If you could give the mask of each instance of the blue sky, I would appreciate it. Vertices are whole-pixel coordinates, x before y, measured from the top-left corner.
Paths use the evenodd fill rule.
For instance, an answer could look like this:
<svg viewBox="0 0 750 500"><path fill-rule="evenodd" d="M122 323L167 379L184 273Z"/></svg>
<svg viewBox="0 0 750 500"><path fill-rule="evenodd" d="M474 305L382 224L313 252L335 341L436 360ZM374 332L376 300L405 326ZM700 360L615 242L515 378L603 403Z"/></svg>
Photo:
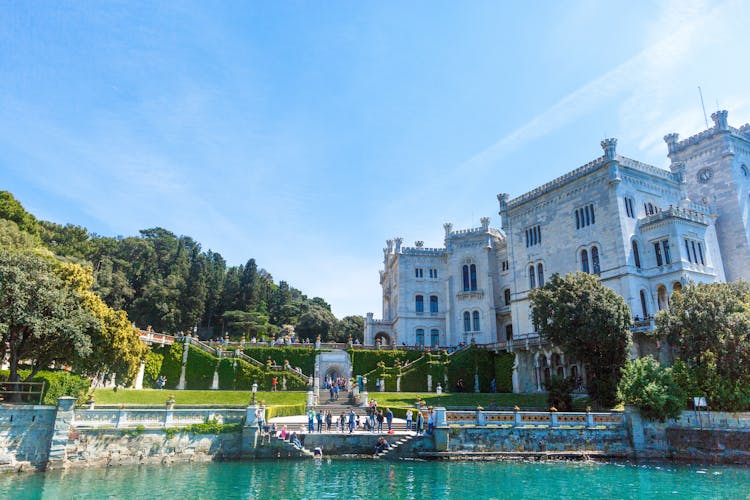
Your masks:
<svg viewBox="0 0 750 500"><path fill-rule="evenodd" d="M685 137L704 128L697 86L702 85L708 115L721 106L734 126L750 121L748 34L750 1L583 1L524 2L230 2L112 2L6 1L0 4L0 189L9 190L39 218L82 225L103 236L133 235L143 228L159 226L190 236L237 265L253 257L278 280L285 279L311 296L324 296L338 316L381 311L378 278L385 239L397 236L441 246L444 221L458 228L478 226L483 215L498 223L496 193L509 192L513 198L600 155L600 139L617 136L619 153L662 167L668 165L662 135L675 131Z"/></svg>

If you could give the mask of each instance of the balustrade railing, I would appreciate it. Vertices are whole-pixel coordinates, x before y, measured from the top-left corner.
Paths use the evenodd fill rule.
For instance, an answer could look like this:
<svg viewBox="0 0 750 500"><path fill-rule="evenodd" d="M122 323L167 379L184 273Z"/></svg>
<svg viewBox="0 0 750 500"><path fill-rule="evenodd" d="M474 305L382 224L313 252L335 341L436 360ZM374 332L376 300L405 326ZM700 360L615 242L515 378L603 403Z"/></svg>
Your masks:
<svg viewBox="0 0 750 500"><path fill-rule="evenodd" d="M448 410L446 414L446 425L465 425L476 426L497 425L515 427L586 427L590 428L601 427L608 428L625 426L624 414L615 412L556 412L540 411L536 412L524 411L487 411L483 410L467 411Z"/></svg>

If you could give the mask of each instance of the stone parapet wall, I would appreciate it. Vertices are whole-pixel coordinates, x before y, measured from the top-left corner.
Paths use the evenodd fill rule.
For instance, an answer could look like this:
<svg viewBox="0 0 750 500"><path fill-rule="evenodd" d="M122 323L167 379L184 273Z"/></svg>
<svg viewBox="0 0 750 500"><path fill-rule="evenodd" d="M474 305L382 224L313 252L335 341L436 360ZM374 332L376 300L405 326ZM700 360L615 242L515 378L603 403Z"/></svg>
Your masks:
<svg viewBox="0 0 750 500"><path fill-rule="evenodd" d="M19 470L45 467L48 460L56 413L56 408L51 406L23 405L0 405L0 471L9 470Z"/></svg>

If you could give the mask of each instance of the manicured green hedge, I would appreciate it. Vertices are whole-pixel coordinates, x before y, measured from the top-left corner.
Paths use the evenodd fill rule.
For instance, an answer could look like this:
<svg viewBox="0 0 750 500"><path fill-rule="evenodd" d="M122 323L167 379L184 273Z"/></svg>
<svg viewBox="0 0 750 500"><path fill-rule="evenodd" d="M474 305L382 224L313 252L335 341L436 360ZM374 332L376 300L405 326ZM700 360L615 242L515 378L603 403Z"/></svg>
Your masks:
<svg viewBox="0 0 750 500"><path fill-rule="evenodd" d="M153 350L149 350L146 357L143 382L143 387L148 388L152 388L156 387L156 381L161 374L161 372L164 359L164 354Z"/></svg>
<svg viewBox="0 0 750 500"><path fill-rule="evenodd" d="M278 347L249 347L242 350L245 354L265 364L269 358L278 366L283 366L286 359L292 367L299 367L305 375L310 375L314 372L315 357L320 352L312 347L296 347L280 346Z"/></svg>
<svg viewBox="0 0 750 500"><path fill-rule="evenodd" d="M300 404L296 405L286 405L270 406L266 408L266 416L267 420L277 417L292 416L301 415L305 414L306 408L306 404Z"/></svg>
<svg viewBox="0 0 750 500"><path fill-rule="evenodd" d="M183 350L183 344L179 343L175 343L170 346L166 346L160 349L155 349L155 352L159 352L163 354L163 358L161 367L160 374L167 377L167 381L166 388L174 389L178 385L180 376Z"/></svg>
<svg viewBox="0 0 750 500"><path fill-rule="evenodd" d="M398 359L402 365L415 360L421 357L423 353L419 351L391 350L370 350L348 349L352 364L354 375L362 375L376 369L379 362L383 362L387 366L394 366Z"/></svg>
<svg viewBox="0 0 750 500"><path fill-rule="evenodd" d="M186 389L193 390L206 390L211 388L214 373L216 369L219 360L215 357L193 346L189 346L189 350L185 377L186 385Z"/></svg>
<svg viewBox="0 0 750 500"><path fill-rule="evenodd" d="M37 373L31 381L36 382L44 382L44 390L42 396L42 404L52 405L56 405L59 397L66 396L75 397L78 403L84 403L90 386L90 380L86 377L74 374L63 370L55 371L50 371L42 370ZM8 370L2 370L0 373L1 380L8 380L9 374ZM22 380L26 378L31 370L19 370L19 375ZM38 401L34 400L29 402L35 403Z"/></svg>
<svg viewBox="0 0 750 500"><path fill-rule="evenodd" d="M513 392L512 376L514 363L515 363L515 354L510 352L500 352L494 356L494 369L496 381L496 392L509 393Z"/></svg>

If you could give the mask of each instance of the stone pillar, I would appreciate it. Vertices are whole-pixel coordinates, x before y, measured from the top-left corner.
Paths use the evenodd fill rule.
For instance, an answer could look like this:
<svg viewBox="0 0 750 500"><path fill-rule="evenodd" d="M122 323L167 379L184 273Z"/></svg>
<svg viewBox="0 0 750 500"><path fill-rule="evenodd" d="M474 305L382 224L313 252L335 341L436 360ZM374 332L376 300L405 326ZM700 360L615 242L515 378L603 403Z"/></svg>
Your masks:
<svg viewBox="0 0 750 500"><path fill-rule="evenodd" d="M139 369L136 377L134 383L133 388L139 390L143 389L143 381L145 370L145 361L142 361L139 366Z"/></svg>
<svg viewBox="0 0 750 500"><path fill-rule="evenodd" d="M54 424L54 428L51 440L48 458L47 469L57 469L66 467L67 457L67 453L66 449L70 433L74 420L74 410L75 398L66 396L58 398L57 412Z"/></svg>
<svg viewBox="0 0 750 500"><path fill-rule="evenodd" d="M635 406L625 405L625 415L627 423L627 429L633 451L636 458L644 456L645 451L645 436L643 426L642 418L638 409Z"/></svg>
<svg viewBox="0 0 750 500"><path fill-rule="evenodd" d="M183 354L182 359L181 372L179 382L177 386L177 390L185 390L186 386L185 373L186 375L186 366L188 358L190 339L189 334L185 339L183 346Z"/></svg>
<svg viewBox="0 0 750 500"><path fill-rule="evenodd" d="M400 389L401 380L401 376L398 376L396 382L396 392L401 392Z"/></svg>
<svg viewBox="0 0 750 500"><path fill-rule="evenodd" d="M367 407L369 402L369 395L367 391L363 390L360 394L360 399L361 403L360 406L365 407Z"/></svg>
<svg viewBox="0 0 750 500"><path fill-rule="evenodd" d="M306 407L308 411L315 406L315 393L312 391L308 391L306 397Z"/></svg>
<svg viewBox="0 0 750 500"><path fill-rule="evenodd" d="M486 426L486 420L484 412L481 410L477 409L476 412L476 425L481 426Z"/></svg>
<svg viewBox="0 0 750 500"><path fill-rule="evenodd" d="M427 377L427 390L428 392L432 392L432 378L431 374L428 374Z"/></svg>
<svg viewBox="0 0 750 500"><path fill-rule="evenodd" d="M521 390L519 376L519 359L520 353L516 353L514 357L514 362L512 374L512 389L513 393L518 393L522 392Z"/></svg>
<svg viewBox="0 0 750 500"><path fill-rule="evenodd" d="M447 411L445 407L434 407L435 415L435 427L447 427Z"/></svg>
<svg viewBox="0 0 750 500"><path fill-rule="evenodd" d="M558 426L558 422L557 413L555 412L550 412L550 425L551 427L555 427Z"/></svg>

